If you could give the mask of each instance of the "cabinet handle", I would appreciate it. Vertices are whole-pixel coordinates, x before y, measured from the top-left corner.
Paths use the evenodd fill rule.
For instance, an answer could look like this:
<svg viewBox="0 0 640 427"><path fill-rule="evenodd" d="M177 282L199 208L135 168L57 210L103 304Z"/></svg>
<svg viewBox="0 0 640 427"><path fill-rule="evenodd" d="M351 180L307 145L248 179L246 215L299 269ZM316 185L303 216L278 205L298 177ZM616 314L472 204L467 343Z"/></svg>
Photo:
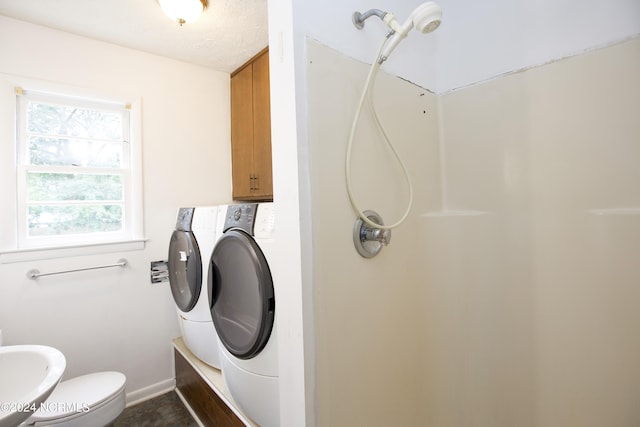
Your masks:
<svg viewBox="0 0 640 427"><path fill-rule="evenodd" d="M254 192L259 189L258 182L258 176L254 174L250 174L249 178L250 182L250 192Z"/></svg>

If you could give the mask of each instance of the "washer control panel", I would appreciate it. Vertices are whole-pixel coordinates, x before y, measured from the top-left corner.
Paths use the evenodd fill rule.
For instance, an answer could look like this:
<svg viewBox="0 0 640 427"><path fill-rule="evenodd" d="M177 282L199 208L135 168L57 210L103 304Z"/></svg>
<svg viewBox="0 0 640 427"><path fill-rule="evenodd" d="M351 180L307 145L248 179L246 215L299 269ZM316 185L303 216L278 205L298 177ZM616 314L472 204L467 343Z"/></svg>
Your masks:
<svg viewBox="0 0 640 427"><path fill-rule="evenodd" d="M253 235L253 230L255 219L255 215L258 204L240 204L236 205L228 205L224 228L225 233L229 228L239 228L251 235Z"/></svg>
<svg viewBox="0 0 640 427"><path fill-rule="evenodd" d="M176 223L176 230L183 231L191 231L192 221L194 213L195 208L189 207L191 208L179 208L178 215Z"/></svg>

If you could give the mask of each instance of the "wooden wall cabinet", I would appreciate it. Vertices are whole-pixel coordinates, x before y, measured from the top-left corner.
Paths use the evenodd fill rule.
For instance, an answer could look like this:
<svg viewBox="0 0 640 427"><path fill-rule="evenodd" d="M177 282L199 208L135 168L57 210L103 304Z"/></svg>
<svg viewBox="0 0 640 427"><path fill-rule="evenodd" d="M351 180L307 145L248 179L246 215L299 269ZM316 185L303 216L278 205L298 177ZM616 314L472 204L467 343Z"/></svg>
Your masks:
<svg viewBox="0 0 640 427"><path fill-rule="evenodd" d="M231 130L233 199L238 200L269 201L273 200L270 106L269 67L268 47L231 74Z"/></svg>

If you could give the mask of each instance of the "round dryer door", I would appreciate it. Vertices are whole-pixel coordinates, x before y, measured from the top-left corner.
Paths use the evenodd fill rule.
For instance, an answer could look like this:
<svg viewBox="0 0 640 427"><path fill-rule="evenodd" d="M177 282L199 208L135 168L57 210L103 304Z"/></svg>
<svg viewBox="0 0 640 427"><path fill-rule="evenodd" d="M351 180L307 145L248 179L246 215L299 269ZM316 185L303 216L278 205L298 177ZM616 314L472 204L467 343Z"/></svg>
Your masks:
<svg viewBox="0 0 640 427"><path fill-rule="evenodd" d="M238 229L230 229L219 239L212 254L209 275L209 285L213 303L211 309L212 318L221 342L231 354L240 359L249 359L260 353L267 343L273 327L275 310L275 302L272 278L266 258L254 239L246 233Z"/></svg>
<svg viewBox="0 0 640 427"><path fill-rule="evenodd" d="M173 297L179 309L185 312L189 312L196 304L200 294L202 283L202 266L200 252L195 238L192 232L186 231L175 230L171 236L168 259L168 265L170 285Z"/></svg>

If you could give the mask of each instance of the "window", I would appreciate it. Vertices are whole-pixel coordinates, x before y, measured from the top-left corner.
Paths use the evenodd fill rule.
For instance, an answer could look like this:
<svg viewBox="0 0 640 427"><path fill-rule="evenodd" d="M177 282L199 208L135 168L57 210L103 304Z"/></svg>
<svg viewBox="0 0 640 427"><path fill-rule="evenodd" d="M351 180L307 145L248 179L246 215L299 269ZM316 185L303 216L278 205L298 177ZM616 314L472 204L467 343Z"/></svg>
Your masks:
<svg viewBox="0 0 640 427"><path fill-rule="evenodd" d="M126 103L92 99L33 90L16 88L15 105L16 128L15 151L15 241L11 248L4 241L1 250L26 250L120 243L142 239L141 165L139 141L131 121L139 120L139 108Z"/></svg>

